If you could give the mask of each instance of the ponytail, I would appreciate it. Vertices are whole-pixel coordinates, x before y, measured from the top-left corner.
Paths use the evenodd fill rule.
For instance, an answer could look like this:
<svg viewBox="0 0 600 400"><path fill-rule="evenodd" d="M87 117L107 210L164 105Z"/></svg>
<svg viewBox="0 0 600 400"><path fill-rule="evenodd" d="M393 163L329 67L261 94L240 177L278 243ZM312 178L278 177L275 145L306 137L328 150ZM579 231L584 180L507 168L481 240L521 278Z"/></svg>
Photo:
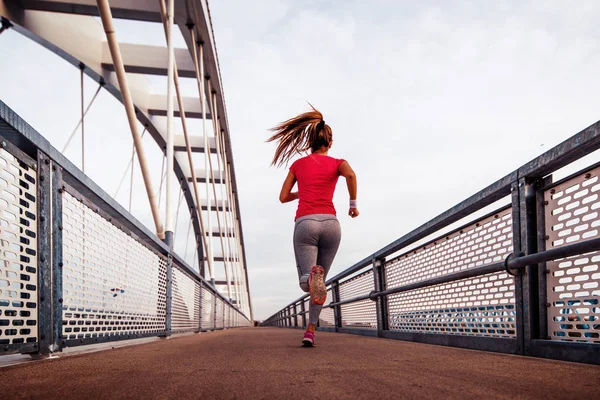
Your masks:
<svg viewBox="0 0 600 400"><path fill-rule="evenodd" d="M279 124L270 130L276 132L266 142L278 141L278 143L273 160L271 165L281 166L287 162L297 153L303 153L310 149L313 153L324 146L329 147L332 141L332 130L325 122L321 113L311 105L312 111L306 112Z"/></svg>

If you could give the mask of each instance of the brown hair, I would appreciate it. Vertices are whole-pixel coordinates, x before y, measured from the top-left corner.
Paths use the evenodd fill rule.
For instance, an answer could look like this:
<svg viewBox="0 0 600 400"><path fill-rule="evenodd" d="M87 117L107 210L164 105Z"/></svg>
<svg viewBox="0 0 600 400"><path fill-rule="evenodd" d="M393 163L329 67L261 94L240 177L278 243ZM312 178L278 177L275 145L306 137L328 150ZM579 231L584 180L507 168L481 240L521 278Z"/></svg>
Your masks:
<svg viewBox="0 0 600 400"><path fill-rule="evenodd" d="M266 142L279 141L271 165L281 166L291 159L295 154L305 152L311 149L313 153L323 146L329 147L332 141L332 131L329 125L326 124L321 113L311 105L312 111L306 112L279 124L270 130L276 132Z"/></svg>

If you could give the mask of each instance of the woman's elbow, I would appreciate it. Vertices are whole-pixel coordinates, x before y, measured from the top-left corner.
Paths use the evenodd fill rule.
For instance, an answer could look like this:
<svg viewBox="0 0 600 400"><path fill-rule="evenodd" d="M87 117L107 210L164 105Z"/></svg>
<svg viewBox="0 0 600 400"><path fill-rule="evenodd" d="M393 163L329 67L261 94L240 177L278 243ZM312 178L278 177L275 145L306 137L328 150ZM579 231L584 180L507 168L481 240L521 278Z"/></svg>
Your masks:
<svg viewBox="0 0 600 400"><path fill-rule="evenodd" d="M281 202L282 204L286 202L286 195L285 197L282 193L279 197L280 204Z"/></svg>

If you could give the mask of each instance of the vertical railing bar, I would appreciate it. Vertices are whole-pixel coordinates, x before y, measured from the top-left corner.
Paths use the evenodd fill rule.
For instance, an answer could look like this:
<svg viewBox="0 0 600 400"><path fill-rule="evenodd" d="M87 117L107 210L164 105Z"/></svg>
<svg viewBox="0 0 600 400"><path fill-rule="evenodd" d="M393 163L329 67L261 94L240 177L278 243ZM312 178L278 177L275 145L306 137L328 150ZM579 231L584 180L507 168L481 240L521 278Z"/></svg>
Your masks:
<svg viewBox="0 0 600 400"><path fill-rule="evenodd" d="M294 318L293 316L294 327L298 327L297 309L297 306L295 302L293 306L293 310Z"/></svg>
<svg viewBox="0 0 600 400"><path fill-rule="evenodd" d="M386 296L377 297L376 303L377 325L377 330L379 338L383 336L383 331L388 330L388 323L387 300ZM384 275L385 258L378 259L374 258L372 263L373 265L373 270L374 290L378 292L379 291L385 290L385 277L381 277Z"/></svg>
<svg viewBox="0 0 600 400"><path fill-rule="evenodd" d="M524 300L523 281L522 276L514 276L515 288L515 318L517 342L516 354L524 354L524 320L523 316L524 312L523 308ZM519 253L522 247L521 228L521 211L519 183L520 182L516 181L511 184L512 221L513 239L513 253Z"/></svg>
<svg viewBox="0 0 600 400"><path fill-rule="evenodd" d="M199 324L198 328L198 332L202 332L203 309L204 291L203 283L201 280L200 282L199 304L199 320L198 324Z"/></svg>
<svg viewBox="0 0 600 400"><path fill-rule="evenodd" d="M173 273L173 258L171 252L167 256L167 275L166 298L166 317L165 336L167 337L171 336L172 332L172 295Z"/></svg>
<svg viewBox="0 0 600 400"><path fill-rule="evenodd" d="M527 255L537 252L537 227L536 196L535 187L540 185L538 181L531 181L526 178L520 178L519 184L521 251ZM534 265L528 265L525 269L525 273L521 278L523 281L523 319L524 324L523 337L523 350L525 354L530 354L532 340L538 338L539 333L538 324L538 307L539 303L538 286L538 264Z"/></svg>
<svg viewBox="0 0 600 400"><path fill-rule="evenodd" d="M334 319L334 326L337 332L340 327L342 327L342 323L341 306L337 306L333 307ZM340 300L339 281L333 281L331 285L332 294L332 298L333 302L339 302Z"/></svg>
<svg viewBox="0 0 600 400"><path fill-rule="evenodd" d="M541 263L538 268L538 326L540 339L550 339L548 331L548 318L547 281L547 275L549 272L547 268L547 263ZM544 188L548 187L553 181L552 174L541 181L541 188L536 189L537 221L537 246L538 251L546 251L546 246L545 205L545 199Z"/></svg>
<svg viewBox="0 0 600 400"><path fill-rule="evenodd" d="M52 352L53 336L52 317L53 313L52 306L52 271L53 267L52 260L51 244L52 214L52 177L51 172L50 159L40 151L38 151L37 160L38 167L37 172L38 242L38 341L38 352L43 355L47 355Z"/></svg>
<svg viewBox="0 0 600 400"><path fill-rule="evenodd" d="M217 328L217 295L213 293L213 330L216 330Z"/></svg>
<svg viewBox="0 0 600 400"><path fill-rule="evenodd" d="M52 167L52 268L52 324L53 328L52 343L50 349L51 352L60 352L64 344L62 332L63 328L62 318L63 312L63 230L63 219L62 200L64 189L62 178L62 168L53 162Z"/></svg>
<svg viewBox="0 0 600 400"><path fill-rule="evenodd" d="M307 327L307 321L306 314L305 303L306 303L304 299L302 299L301 302L302 321L302 327L305 328Z"/></svg>

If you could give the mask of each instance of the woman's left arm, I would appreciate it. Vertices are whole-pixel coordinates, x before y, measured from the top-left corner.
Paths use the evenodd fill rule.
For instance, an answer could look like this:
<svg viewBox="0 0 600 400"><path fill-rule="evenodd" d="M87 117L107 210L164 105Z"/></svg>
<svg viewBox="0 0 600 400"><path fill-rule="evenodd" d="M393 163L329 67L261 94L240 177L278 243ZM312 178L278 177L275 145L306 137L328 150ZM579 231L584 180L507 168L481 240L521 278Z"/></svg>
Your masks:
<svg viewBox="0 0 600 400"><path fill-rule="evenodd" d="M279 199L281 203L285 203L293 201L298 199L298 192L291 192L296 182L295 175L291 172L289 172L282 186L280 194Z"/></svg>

